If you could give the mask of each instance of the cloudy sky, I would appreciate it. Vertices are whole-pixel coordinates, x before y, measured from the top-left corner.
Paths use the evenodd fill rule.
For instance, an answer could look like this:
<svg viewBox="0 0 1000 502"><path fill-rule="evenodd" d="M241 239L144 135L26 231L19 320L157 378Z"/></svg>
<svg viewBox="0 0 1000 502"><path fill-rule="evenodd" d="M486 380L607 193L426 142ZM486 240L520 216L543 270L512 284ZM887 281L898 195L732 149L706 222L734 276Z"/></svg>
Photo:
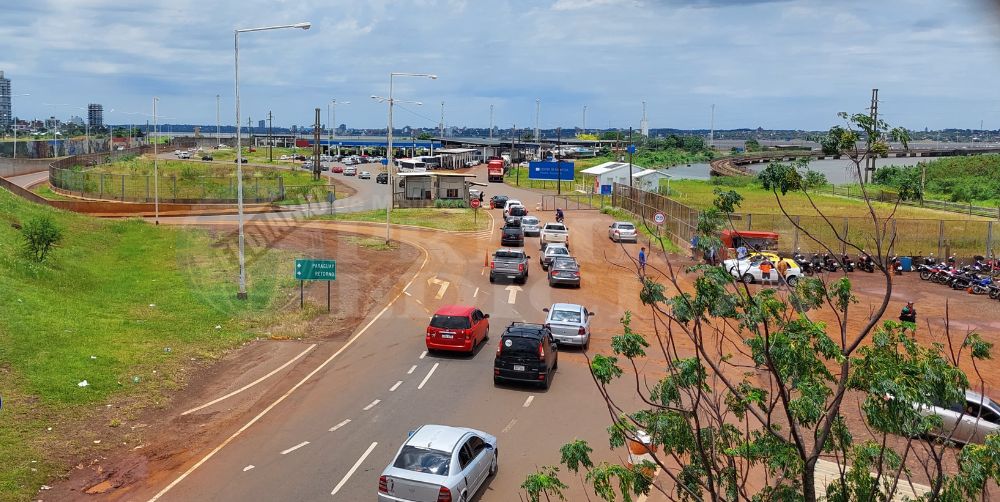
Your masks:
<svg viewBox="0 0 1000 502"><path fill-rule="evenodd" d="M587 105L586 127L638 127L645 99L651 127L709 128L711 104L716 104L715 125L720 129L744 127L825 129L836 122L836 111L865 112L873 86L880 89L880 113L895 126L923 127L1000 128L1000 11L995 0L776 1L746 0L335 0L35 0L4 3L2 9L0 67L12 81L14 97L14 114L22 118L69 117L90 102L103 103L110 123L144 122L152 110L152 96L160 97L158 112L164 122L215 124L217 94L221 95L222 123L234 123L233 29L310 21L313 29L241 34L240 74L243 115L256 121L273 110L276 125L309 124L318 106L326 123L326 104L332 99L352 102L338 107L336 121L354 127L384 127L386 107L368 96L387 95L389 71L437 73L439 80L396 78L395 98L425 103L397 107L395 125L436 126L445 101L445 124L487 127L492 103L497 127L533 127L536 99L541 99L541 127L581 127Z"/></svg>

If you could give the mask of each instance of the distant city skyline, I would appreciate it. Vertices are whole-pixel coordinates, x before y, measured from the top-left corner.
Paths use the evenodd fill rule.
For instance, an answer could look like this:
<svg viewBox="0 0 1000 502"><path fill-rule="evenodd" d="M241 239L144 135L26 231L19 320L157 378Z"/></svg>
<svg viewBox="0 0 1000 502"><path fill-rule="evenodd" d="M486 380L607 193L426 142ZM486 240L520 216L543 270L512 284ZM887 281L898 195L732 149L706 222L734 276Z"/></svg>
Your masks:
<svg viewBox="0 0 1000 502"><path fill-rule="evenodd" d="M425 102L425 106L397 103L395 124L431 128L440 122L439 102L445 101L445 124L489 128L490 117L499 129L535 127L535 99L540 100L539 126L544 129L581 127L585 118L587 129L641 127L643 100L646 104L649 128L710 129L712 105L716 130L744 128L823 130L838 123L837 111L866 112L871 88L880 88L880 116L894 125L917 129L1000 129L1000 98L994 89L1000 78L1000 23L994 2L971 0L947 3L924 0L861 2L690 0L499 0L492 2L429 0L418 4L383 0L360 2L304 0L294 3L221 0L209 10L191 0L123 5L109 0L50 0L6 5L0 35L15 44L0 56L0 69L11 82L13 114L23 120L70 117L70 111L51 105L58 102L84 108L90 103L104 104L103 122L118 124L151 122L152 96L158 96L161 123L216 124L216 94L221 96L221 124L233 125L233 29L310 20L313 29L254 33L241 36L241 89L244 120L273 114L276 128L312 123L313 110L337 99L337 123L360 129L385 128L385 106L369 99L370 95L387 95L390 70L437 73L439 80L398 79L395 90L396 99Z"/></svg>

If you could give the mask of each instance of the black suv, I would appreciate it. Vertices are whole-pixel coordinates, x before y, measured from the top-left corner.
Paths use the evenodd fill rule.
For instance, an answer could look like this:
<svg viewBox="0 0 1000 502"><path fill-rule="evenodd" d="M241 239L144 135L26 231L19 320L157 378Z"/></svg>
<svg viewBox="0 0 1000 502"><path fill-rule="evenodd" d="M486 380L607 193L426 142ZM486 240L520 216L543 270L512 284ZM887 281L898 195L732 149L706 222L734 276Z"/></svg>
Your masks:
<svg viewBox="0 0 1000 502"><path fill-rule="evenodd" d="M501 229L501 246L512 247L519 247L524 245L524 236L523 229L519 226L514 227L506 226Z"/></svg>
<svg viewBox="0 0 1000 502"><path fill-rule="evenodd" d="M490 202L491 204L490 208L503 208L505 204L509 198L505 195L498 195L491 196Z"/></svg>
<svg viewBox="0 0 1000 502"><path fill-rule="evenodd" d="M376 175L376 183L388 184L388 174L383 172Z"/></svg>
<svg viewBox="0 0 1000 502"><path fill-rule="evenodd" d="M506 381L514 381L538 383L547 390L550 386L553 372L558 369L558 350L550 330L544 324L513 322L506 328L499 341L494 364L494 384Z"/></svg>

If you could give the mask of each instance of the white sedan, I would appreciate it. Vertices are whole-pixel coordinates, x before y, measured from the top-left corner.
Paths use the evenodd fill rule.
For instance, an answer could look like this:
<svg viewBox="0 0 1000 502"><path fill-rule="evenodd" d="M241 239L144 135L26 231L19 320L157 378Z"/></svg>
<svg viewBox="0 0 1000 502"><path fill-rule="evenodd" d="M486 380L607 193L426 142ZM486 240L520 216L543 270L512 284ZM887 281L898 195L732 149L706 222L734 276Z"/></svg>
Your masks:
<svg viewBox="0 0 1000 502"><path fill-rule="evenodd" d="M498 455L497 438L484 432L469 428L438 425L424 425L413 432L400 448L393 460L383 471L379 479L378 502L419 502L464 501L472 500L488 479L498 472Z"/></svg>
<svg viewBox="0 0 1000 502"><path fill-rule="evenodd" d="M760 255L755 255L741 260L733 259L728 259L723 262L724 268L734 277L746 283L759 283L765 281L760 266L764 258ZM795 261L786 257L779 260L784 261L788 266L785 275L785 280L789 286L794 286L803 273ZM768 282L778 283L777 260L772 261L772 268Z"/></svg>
<svg viewBox="0 0 1000 502"><path fill-rule="evenodd" d="M610 239L616 242L629 241L634 242L638 242L638 236L636 228L631 222L623 222L619 221L613 223L609 226L608 235Z"/></svg>

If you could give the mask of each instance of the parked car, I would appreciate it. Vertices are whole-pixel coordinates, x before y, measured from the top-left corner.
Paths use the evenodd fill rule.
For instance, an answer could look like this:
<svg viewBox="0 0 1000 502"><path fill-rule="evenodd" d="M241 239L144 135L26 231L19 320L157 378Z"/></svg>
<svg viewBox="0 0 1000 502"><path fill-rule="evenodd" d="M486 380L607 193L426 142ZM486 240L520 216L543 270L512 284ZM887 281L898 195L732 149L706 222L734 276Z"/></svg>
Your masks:
<svg viewBox="0 0 1000 502"><path fill-rule="evenodd" d="M548 268L556 257L566 257L570 256L569 250L564 244L558 243L547 246L541 255L539 260L542 270L548 270Z"/></svg>
<svg viewBox="0 0 1000 502"><path fill-rule="evenodd" d="M191 153L187 151L180 151L176 156L180 159L190 159L191 157Z"/></svg>
<svg viewBox="0 0 1000 502"><path fill-rule="evenodd" d="M591 318L594 314L581 305L564 303L556 303L550 307L542 310L548 314L544 325L548 327L558 345L571 345L580 346L585 350L589 347Z"/></svg>
<svg viewBox="0 0 1000 502"><path fill-rule="evenodd" d="M543 251L548 244L557 243L565 244L568 249L569 247L569 232L568 227L561 223L551 222L553 223L546 223L540 232L540 246Z"/></svg>
<svg viewBox="0 0 1000 502"><path fill-rule="evenodd" d="M519 227L505 227L501 229L501 240L500 242L501 246L517 246L519 247L524 245L524 235L523 230Z"/></svg>
<svg viewBox="0 0 1000 502"><path fill-rule="evenodd" d="M627 241L636 242L638 241L638 234L634 225L630 222L614 222L609 227L608 235L611 240L617 242Z"/></svg>
<svg viewBox="0 0 1000 502"><path fill-rule="evenodd" d="M450 305L439 308L432 317L426 330L425 342L428 352L439 350L466 352L472 354L480 343L486 340L489 335L489 315L484 313L476 307L459 305Z"/></svg>
<svg viewBox="0 0 1000 502"><path fill-rule="evenodd" d="M942 426L931 431L932 435L953 440L960 443L983 443L987 435L1000 430L1000 404L985 396L973 391L966 390L964 402L953 403L949 405L916 405L919 413L925 416L938 416L942 422Z"/></svg>
<svg viewBox="0 0 1000 502"><path fill-rule="evenodd" d="M499 341L494 364L494 385L506 381L514 381L538 383L545 389L549 389L553 373L558 369L558 348L549 328L541 324L513 322L506 328Z"/></svg>
<svg viewBox="0 0 1000 502"><path fill-rule="evenodd" d="M359 179L363 179L370 180L371 178L371 173L367 171L361 171L358 176Z"/></svg>
<svg viewBox="0 0 1000 502"><path fill-rule="evenodd" d="M549 286L562 285L570 285L579 288L581 284L580 266L576 259L572 257L554 257L548 269L548 280Z"/></svg>
<svg viewBox="0 0 1000 502"><path fill-rule="evenodd" d="M540 233L540 222L538 218L533 216L526 216L521 219L521 226L526 237L533 236L538 236Z"/></svg>
<svg viewBox="0 0 1000 502"><path fill-rule="evenodd" d="M356 176L357 174L357 169L354 167L345 167L343 171L344 176Z"/></svg>
<svg viewBox="0 0 1000 502"><path fill-rule="evenodd" d="M203 155L201 158L202 161L213 161L214 159L212 155Z"/></svg>
<svg viewBox="0 0 1000 502"><path fill-rule="evenodd" d="M530 256L526 255L523 249L515 249L503 248L498 250L494 253L490 262L490 283L494 283L498 277L504 277L508 279L514 280L522 284L526 283L529 273L529 262Z"/></svg>
<svg viewBox="0 0 1000 502"><path fill-rule="evenodd" d="M336 165L332 168L332 172L335 173L344 173L345 168L341 166L337 165Z"/></svg>
<svg viewBox="0 0 1000 502"><path fill-rule="evenodd" d="M503 208L508 199L507 195L498 195L491 196L490 201L490 209L499 208Z"/></svg>
<svg viewBox="0 0 1000 502"><path fill-rule="evenodd" d="M387 184L388 184L388 174L384 172L383 172L376 175L376 183Z"/></svg>
<svg viewBox="0 0 1000 502"><path fill-rule="evenodd" d="M498 445L496 437L476 429L438 425L424 425L412 432L379 477L378 502L421 502L466 501L476 496L488 479L498 472Z"/></svg>
<svg viewBox="0 0 1000 502"><path fill-rule="evenodd" d="M732 276L737 278L746 283L758 283L764 281L760 267L766 257L771 262L772 266L770 281L778 282L777 264L779 260L774 260L769 256L757 254L743 260L731 259L723 261L723 266ZM802 275L802 271L798 264L792 258L781 258L780 261L784 261L788 266L785 276L785 280L789 286L794 286Z"/></svg>

